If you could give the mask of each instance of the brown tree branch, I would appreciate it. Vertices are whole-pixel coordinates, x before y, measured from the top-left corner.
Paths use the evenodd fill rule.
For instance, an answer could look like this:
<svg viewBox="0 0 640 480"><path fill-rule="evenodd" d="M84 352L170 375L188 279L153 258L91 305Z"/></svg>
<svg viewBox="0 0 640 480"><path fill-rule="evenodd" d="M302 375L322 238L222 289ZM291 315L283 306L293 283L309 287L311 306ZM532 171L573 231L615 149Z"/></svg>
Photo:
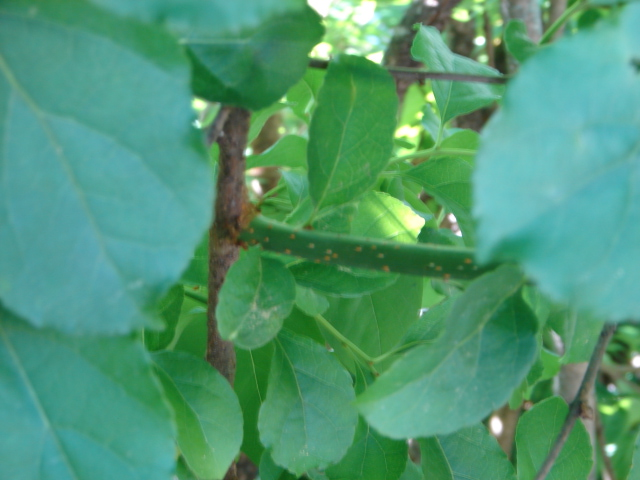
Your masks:
<svg viewBox="0 0 640 480"><path fill-rule="evenodd" d="M396 78L401 78L412 82L428 79L436 80L468 82L494 84L503 84L507 83L508 77L502 76L489 76L466 74L462 74L450 72L435 72L422 70L413 68L395 67L386 67L390 74ZM327 69L329 64L329 60L310 59L308 67L320 69Z"/></svg>
<svg viewBox="0 0 640 480"><path fill-rule="evenodd" d="M589 410L588 402L590 393L593 388L598 371L608 343L616 328L615 324L605 324L590 360L579 390L575 398L571 403L569 407L569 411L561 430L553 446L543 464L537 474L534 480L544 480L552 468L569 436L578 417L593 415Z"/></svg>

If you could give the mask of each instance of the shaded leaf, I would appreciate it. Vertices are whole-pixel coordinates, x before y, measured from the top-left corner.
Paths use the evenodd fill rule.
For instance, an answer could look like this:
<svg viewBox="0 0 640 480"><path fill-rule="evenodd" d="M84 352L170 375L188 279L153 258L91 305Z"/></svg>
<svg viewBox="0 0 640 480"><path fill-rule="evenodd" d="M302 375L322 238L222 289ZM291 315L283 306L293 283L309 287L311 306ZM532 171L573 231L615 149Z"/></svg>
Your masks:
<svg viewBox="0 0 640 480"><path fill-rule="evenodd" d="M640 237L640 207L638 130L640 126L640 76L632 61L640 48L637 26L640 22L640 4L632 3L620 14L594 28L561 39L527 61L509 87L502 111L491 119L483 134L483 145L477 157L475 213L479 220L478 255L481 260L512 260L521 263L540 289L557 300L571 304L580 311L592 310L599 316L615 321L639 317L640 299L636 288L640 280L640 259L637 248ZM555 81L547 82L552 70Z"/></svg>
<svg viewBox="0 0 640 480"><path fill-rule="evenodd" d="M439 72L450 72L500 77L499 72L485 65L476 62L468 58L452 53L444 42L440 33L435 27L420 26L414 41L411 51L413 57L426 65L430 71ZM474 82L433 81L431 83L442 121L445 122L459 115L473 111L487 105L500 98L504 87L500 85Z"/></svg>
<svg viewBox="0 0 640 480"><path fill-rule="evenodd" d="M434 343L415 347L394 364L363 394L358 397L357 406L370 424L380 432L393 438L407 438L450 433L479 421L509 398L512 390L519 385L535 359L536 349L535 335L537 326L534 316L518 293L524 278L516 267L504 266L481 277L469 285L467 290L451 299L452 304L444 332Z"/></svg>
<svg viewBox="0 0 640 480"><path fill-rule="evenodd" d="M519 420L516 433L518 480L532 480L543 463L560 431L569 410L567 404L559 397L551 397L537 404L523 415ZM582 480L588 477L592 464L592 449L589 436L582 422L578 419L567 441L546 478L550 480Z"/></svg>
<svg viewBox="0 0 640 480"><path fill-rule="evenodd" d="M271 166L288 167L292 168L301 167L306 168L307 163L306 158L307 140L299 136L293 135L286 135L279 140L270 148L264 152L258 155L251 155L246 158L246 163L247 168Z"/></svg>
<svg viewBox="0 0 640 480"><path fill-rule="evenodd" d="M449 435L442 435L420 440L422 466L423 472L427 478L435 480L455 480L459 479L472 480L515 480L515 470L504 452L498 444L495 438L489 433L484 425L478 424L458 431Z"/></svg>
<svg viewBox="0 0 640 480"><path fill-rule="evenodd" d="M265 344L277 335L285 318L291 313L296 296L294 278L286 267L276 260L262 256L260 248L253 248L240 252L239 258L230 268L219 294L219 300L216 312L220 334L225 339L233 341L239 347L249 349L257 348Z"/></svg>
<svg viewBox="0 0 640 480"><path fill-rule="evenodd" d="M389 73L379 66L361 57L342 55L333 59L328 69L324 83L319 93L318 104L310 124L308 151L310 193L317 211L324 206L345 203L362 194L373 185L390 158L393 142L397 101L394 83Z"/></svg>
<svg viewBox="0 0 640 480"><path fill-rule="evenodd" d="M37 330L17 319L4 310L0 310L0 454L3 478L24 480L55 479L137 480L144 478L170 480L174 469L174 429L170 412L141 344L129 337L72 337L50 330Z"/></svg>
<svg viewBox="0 0 640 480"><path fill-rule="evenodd" d="M505 29L504 36L505 45L509 53L520 63L522 63L535 54L540 48L528 35L526 27L523 21L519 19L514 19L509 21Z"/></svg>
<svg viewBox="0 0 640 480"><path fill-rule="evenodd" d="M288 8L277 15L270 16L254 26L220 34L208 34L200 37L192 35L184 41L189 48L194 68L193 79L193 89L195 94L208 100L236 105L255 110L266 107L281 98L305 73L308 62L308 54L312 47L321 40L324 31L318 14L303 1L293 3L288 1ZM234 5L234 11L245 10Z"/></svg>
<svg viewBox="0 0 640 480"><path fill-rule="evenodd" d="M0 295L5 305L38 326L51 326L76 333L121 333L156 324L152 317L156 303L177 280L210 219L211 179L202 142L192 126L189 63L172 36L134 22L125 22L84 2L73 0L40 2L35 10L32 2L14 0L3 3L0 15L0 136L2 140L0 159L0 182L3 186L0 204ZM34 302L32 290L40 292Z"/></svg>
<svg viewBox="0 0 640 480"><path fill-rule="evenodd" d="M184 290L182 285L177 285L172 288L159 303L158 308L158 312L164 323L164 329L160 331L148 330L144 330L144 344L148 351L153 351L163 349L167 347L173 340L180 317L184 296Z"/></svg>
<svg viewBox="0 0 640 480"><path fill-rule="evenodd" d="M242 413L236 396L227 380L204 360L182 352L162 352L152 355L167 398L173 407L178 428L177 444L189 468L199 477L209 479L222 479L231 463L239 451L242 440Z"/></svg>
<svg viewBox="0 0 640 480"><path fill-rule="evenodd" d="M295 335L283 330L278 336L270 373L267 397L260 410L259 425L260 434L263 444L270 449L273 460L298 475L312 468L323 468L341 459L352 442L357 421L357 413L352 404L354 395L350 377L338 362L325 348L309 339Z"/></svg>

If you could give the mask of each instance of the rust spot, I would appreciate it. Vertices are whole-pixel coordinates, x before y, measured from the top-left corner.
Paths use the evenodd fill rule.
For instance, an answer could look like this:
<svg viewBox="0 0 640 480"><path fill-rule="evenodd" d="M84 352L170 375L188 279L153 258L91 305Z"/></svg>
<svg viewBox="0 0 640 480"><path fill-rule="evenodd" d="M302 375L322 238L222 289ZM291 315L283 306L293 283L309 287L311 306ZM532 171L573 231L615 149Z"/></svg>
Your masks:
<svg viewBox="0 0 640 480"><path fill-rule="evenodd" d="M314 262L319 264L320 262L321 264L321 260L319 259L315 259Z"/></svg>
<svg viewBox="0 0 640 480"><path fill-rule="evenodd" d="M324 260L328 262L329 260L330 262L331 258L329 255L325 255L327 256L324 256Z"/></svg>
<svg viewBox="0 0 640 480"><path fill-rule="evenodd" d="M436 266L435 269L437 271L441 271L442 269L442 267L440 266Z"/></svg>
<svg viewBox="0 0 640 480"><path fill-rule="evenodd" d="M377 258L381 258L380 259L384 258L384 254L383 253L379 253L378 255L377 253Z"/></svg>
<svg viewBox="0 0 640 480"><path fill-rule="evenodd" d="M443 279L444 281L448 281L450 279L451 275L447 273L446 272L443 276Z"/></svg>
<svg viewBox="0 0 640 480"><path fill-rule="evenodd" d="M371 250L377 250L377 246L376 245L372 245L371 248Z"/></svg>
<svg viewBox="0 0 640 480"><path fill-rule="evenodd" d="M273 229L273 225L272 224L268 224L267 227L267 229L271 230Z"/></svg>
<svg viewBox="0 0 640 480"><path fill-rule="evenodd" d="M250 234L254 234L255 232L256 231L252 228L249 228L248 231Z"/></svg>
<svg viewBox="0 0 640 480"><path fill-rule="evenodd" d="M394 245L394 250L400 250L401 247L398 245Z"/></svg>
<svg viewBox="0 0 640 480"><path fill-rule="evenodd" d="M327 249L326 252L327 255L331 255L332 254L332 250L331 249Z"/></svg>
<svg viewBox="0 0 640 480"><path fill-rule="evenodd" d="M435 266L436 265L432 262L431 261L428 265L430 268L434 268Z"/></svg>
<svg viewBox="0 0 640 480"><path fill-rule="evenodd" d="M465 264L470 264L472 263L472 259L468 258L465 258L464 261Z"/></svg>
<svg viewBox="0 0 640 480"><path fill-rule="evenodd" d="M362 247L360 246L356 246L355 249L356 252L362 252Z"/></svg>
<svg viewBox="0 0 640 480"><path fill-rule="evenodd" d="M315 248L315 244L313 243L309 243L308 246L309 249L313 249Z"/></svg>
<svg viewBox="0 0 640 480"><path fill-rule="evenodd" d="M294 240L296 237L297 236L293 233L292 232L289 236L290 239Z"/></svg>
<svg viewBox="0 0 640 480"><path fill-rule="evenodd" d="M287 249L284 250L284 253L288 255L292 254L291 253L291 250L287 248Z"/></svg>
<svg viewBox="0 0 640 480"><path fill-rule="evenodd" d="M334 258L338 258L338 254L337 253L333 253L332 256Z"/></svg>
<svg viewBox="0 0 640 480"><path fill-rule="evenodd" d="M390 270L389 266L385 265L383 267L382 265L382 270L386 272L390 272Z"/></svg>
<svg viewBox="0 0 640 480"><path fill-rule="evenodd" d="M191 288L195 291L196 291L200 289L200 286L196 285Z"/></svg>
<svg viewBox="0 0 640 480"><path fill-rule="evenodd" d="M269 241L269 237L264 237L263 242L268 243Z"/></svg>

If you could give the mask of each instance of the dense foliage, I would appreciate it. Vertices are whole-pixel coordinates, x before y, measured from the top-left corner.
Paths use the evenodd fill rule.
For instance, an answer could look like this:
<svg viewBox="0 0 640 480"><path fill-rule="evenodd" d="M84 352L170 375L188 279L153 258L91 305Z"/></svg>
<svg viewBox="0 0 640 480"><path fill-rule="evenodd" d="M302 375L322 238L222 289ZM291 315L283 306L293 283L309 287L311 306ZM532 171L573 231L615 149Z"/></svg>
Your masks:
<svg viewBox="0 0 640 480"><path fill-rule="evenodd" d="M391 73L361 55L334 56L326 71L308 68L308 53L323 38L322 18L302 0L0 0L0 479L221 479L241 450L259 466L262 480L534 479L569 409L549 388L562 365L588 361L604 322L621 322L604 369L624 368L640 348L640 336L631 322L640 318L640 3L594 9L598 16L549 46L526 39L520 24L510 24L505 38L507 49L522 62L519 72L506 85L491 81L502 74L481 63L452 53L437 29L419 26L411 54L430 70L488 77L488 82L436 80L412 87L400 109ZM241 235L244 245L220 292L219 329L237 348L237 370L234 388L203 359L206 340L207 258L218 147L208 147L194 125L194 95L204 107L197 125L210 123L218 103L253 110L249 142L274 112L286 112L292 126L272 148L247 158L248 167L278 167L278 184L264 195L252 194L259 213ZM633 435L640 424L638 382L631 373L599 385L604 435L618 449L612 463L618 478L640 479ZM605 457L595 453L585 427L578 421L548 478L586 480L594 461L599 472ZM510 460L486 426L493 412L508 402L515 409L526 403L515 434L515 455ZM459 116L500 103L483 134L451 126ZM408 459L408 438L420 445L421 465ZM447 218L459 229L440 228ZM565 347L552 349L554 334Z"/></svg>

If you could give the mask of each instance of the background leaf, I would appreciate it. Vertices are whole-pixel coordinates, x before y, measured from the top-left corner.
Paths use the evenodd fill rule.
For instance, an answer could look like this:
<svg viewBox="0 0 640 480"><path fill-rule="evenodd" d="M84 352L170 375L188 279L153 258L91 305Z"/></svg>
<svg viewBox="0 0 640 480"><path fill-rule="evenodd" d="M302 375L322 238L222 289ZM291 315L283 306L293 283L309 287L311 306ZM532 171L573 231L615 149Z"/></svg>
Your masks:
<svg viewBox="0 0 640 480"><path fill-rule="evenodd" d="M540 48L540 46L531 40L527 33L526 27L523 21L519 19L512 19L507 24L504 34L504 39L505 45L508 51L518 62L522 63L537 52Z"/></svg>
<svg viewBox="0 0 640 480"><path fill-rule="evenodd" d="M209 479L222 479L231 463L239 452L242 441L242 414L238 400L227 380L204 360L182 352L160 352L153 356L165 393L175 412L178 429L177 443L188 466L198 477Z"/></svg>
<svg viewBox="0 0 640 480"><path fill-rule="evenodd" d="M319 93L318 104L309 128L308 156L310 193L317 210L325 206L345 203L354 199L372 186L390 158L393 142L397 104L394 82L389 74L381 67L363 58L345 55L341 55L331 60L324 83Z"/></svg>
<svg viewBox="0 0 640 480"><path fill-rule="evenodd" d="M515 470L506 455L484 425L480 424L462 429L450 435L443 435L420 440L421 459L423 472L427 478L434 480L455 480L459 479L472 480L515 480Z"/></svg>
<svg viewBox="0 0 640 480"><path fill-rule="evenodd" d="M150 363L141 345L129 337L70 337L47 329L37 330L0 308L0 429L3 433L0 442L1 471L4 478L25 480L54 479L138 480L142 478L170 480L174 469L174 430L171 413L163 398L160 386L151 369Z"/></svg>
<svg viewBox="0 0 640 480"><path fill-rule="evenodd" d="M388 194L381 192L368 192L358 204L358 208L351 222L351 234L359 236L386 239L392 241L407 243L415 243L425 221L404 203Z"/></svg>
<svg viewBox="0 0 640 480"><path fill-rule="evenodd" d="M523 414L518 423L516 434L518 475L518 480L530 480L534 478L545 459L560 431L569 410L567 404L559 397L551 397L541 402ZM589 436L582 422L578 420L546 479L551 480L582 480L588 477L592 464L592 450Z"/></svg>
<svg viewBox="0 0 640 480"><path fill-rule="evenodd" d="M299 476L307 470L314 468L323 468L341 459L352 442L357 421L357 414L353 404L354 394L350 376L330 353L322 346L305 337L295 335L283 330L278 336L270 373L267 397L260 411L259 428L263 444L270 449L273 460Z"/></svg>
<svg viewBox="0 0 640 480"><path fill-rule="evenodd" d="M184 289L182 285L175 285L158 304L158 312L164 323L164 329L159 331L153 330L144 330L144 344L148 351L153 351L163 349L167 347L172 341L175 335L177 325L178 325L182 308L184 296Z"/></svg>
<svg viewBox="0 0 640 480"><path fill-rule="evenodd" d="M430 71L439 72L450 72L500 77L500 73L489 67L462 56L452 53L442 39L440 32L435 27L420 26L414 41L411 51L413 57L424 64ZM500 98L504 87L500 85L471 82L433 81L431 83L442 121L445 122L459 115L473 111L487 105Z"/></svg>
<svg viewBox="0 0 640 480"><path fill-rule="evenodd" d="M396 282L398 275L391 274L372 270L347 267L336 265L327 265L304 261L291 266L290 269L299 285L311 288L325 294L344 297L353 297L377 291Z"/></svg>
<svg viewBox="0 0 640 480"><path fill-rule="evenodd" d="M483 145L477 157L475 213L479 220L478 255L481 260L511 260L519 262L542 290L558 300L572 304L579 310L593 310L600 316L614 321L640 317L640 297L636 294L640 276L640 256L636 253L640 233L640 208L638 131L640 127L640 75L632 62L640 47L637 26L640 22L640 4L634 3L599 27L583 31L554 43L527 61L509 87L502 110L492 119L483 133ZM554 82L547 82L550 71L554 72Z"/></svg>
<svg viewBox="0 0 640 480"><path fill-rule="evenodd" d="M506 401L514 388L519 385L535 359L537 348L535 337L537 325L535 317L518 293L524 279L515 267L504 266L479 278L468 287L466 291L449 300L453 302L443 334L431 344L415 347L395 363L366 391L358 397L357 406L370 424L380 432L393 438L408 438L450 433L477 422Z"/></svg>
<svg viewBox="0 0 640 480"><path fill-rule="evenodd" d="M239 347L249 349L260 347L276 336L284 320L290 313L296 297L295 281L288 269L281 263L270 258L263 257L259 248L252 248L241 252L237 261L231 266L219 294L219 301L216 312L220 334L224 338L232 341Z"/></svg>
<svg viewBox="0 0 640 480"><path fill-rule="evenodd" d="M0 295L5 305L38 326L46 325L77 333L123 333L151 324L156 303L178 278L209 221L212 186L203 145L193 128L188 63L172 36L133 22L122 22L82 1L44 1L32 12L32 2L16 1L4 2L0 14L0 134L2 141L0 160L0 182L3 186L0 202Z"/></svg>

